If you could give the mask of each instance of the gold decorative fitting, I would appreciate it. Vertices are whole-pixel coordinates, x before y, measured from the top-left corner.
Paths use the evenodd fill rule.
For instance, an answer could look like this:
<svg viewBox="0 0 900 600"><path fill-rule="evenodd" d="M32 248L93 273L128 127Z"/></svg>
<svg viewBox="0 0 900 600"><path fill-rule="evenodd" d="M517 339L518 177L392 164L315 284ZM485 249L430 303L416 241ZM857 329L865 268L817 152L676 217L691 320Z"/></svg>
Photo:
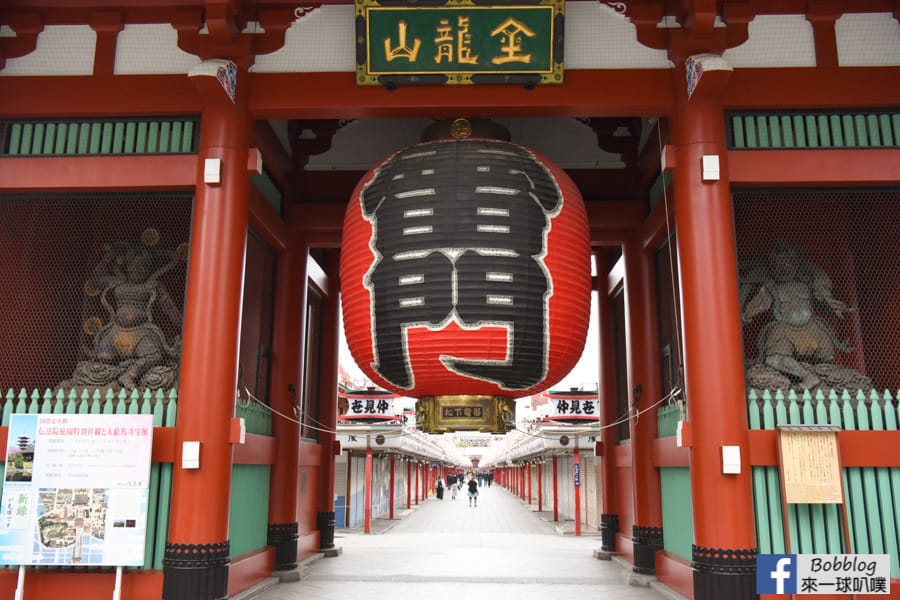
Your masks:
<svg viewBox="0 0 900 600"><path fill-rule="evenodd" d="M97 287L92 279L87 279L84 283L83 289L86 296L91 297L95 297L99 295L103 290Z"/></svg>
<svg viewBox="0 0 900 600"><path fill-rule="evenodd" d="M465 139L471 136L472 132L472 126L468 119L464 118L456 118L451 125L451 135L456 139Z"/></svg>
<svg viewBox="0 0 900 600"><path fill-rule="evenodd" d="M141 236L141 240L144 245L150 247L156 246L160 240L160 235L157 229L153 228L147 228L142 232Z"/></svg>
<svg viewBox="0 0 900 600"><path fill-rule="evenodd" d="M83 322L83 330L87 335L92 336L96 335L104 325L99 317L94 316L87 319Z"/></svg>

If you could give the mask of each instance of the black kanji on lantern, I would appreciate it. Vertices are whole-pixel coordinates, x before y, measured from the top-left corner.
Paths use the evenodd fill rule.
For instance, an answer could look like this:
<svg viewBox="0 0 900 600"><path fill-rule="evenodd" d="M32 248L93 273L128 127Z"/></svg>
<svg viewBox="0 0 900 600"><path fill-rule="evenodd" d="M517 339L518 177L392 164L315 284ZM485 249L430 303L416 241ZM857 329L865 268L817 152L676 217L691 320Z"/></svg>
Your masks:
<svg viewBox="0 0 900 600"><path fill-rule="evenodd" d="M547 370L548 300L553 285L543 261L550 221L562 207L562 195L553 175L525 149L504 142L485 141L437 142L404 150L382 165L361 194L362 208L373 227L372 245L378 258L365 283L373 296L374 369L392 384L409 389L413 384L405 330L415 326L442 327L453 319L466 330L495 325L507 329L506 360L469 360L445 357L442 362L456 373L495 382L505 389L526 389L541 381ZM395 348L401 348L403 360L384 360Z"/></svg>

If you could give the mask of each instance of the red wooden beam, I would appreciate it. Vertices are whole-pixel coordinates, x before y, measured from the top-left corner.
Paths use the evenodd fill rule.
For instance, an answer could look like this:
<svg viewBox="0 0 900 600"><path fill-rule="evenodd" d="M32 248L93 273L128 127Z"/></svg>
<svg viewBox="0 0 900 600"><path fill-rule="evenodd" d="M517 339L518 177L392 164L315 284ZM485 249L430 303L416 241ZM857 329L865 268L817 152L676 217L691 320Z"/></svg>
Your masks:
<svg viewBox="0 0 900 600"><path fill-rule="evenodd" d="M111 75L105 76L37 77L3 77L3 92L0 96L0 115L7 118L40 116L44 117L59 116L67 117L84 116L95 116L106 117L136 115L179 115L200 113L200 97L186 75Z"/></svg>
<svg viewBox="0 0 900 600"><path fill-rule="evenodd" d="M251 107L256 118L325 118L495 116L665 116L671 111L673 75L669 69L609 70L568 70L563 85L544 85L530 90L517 86L404 86L392 92L377 86L356 86L354 73L253 73ZM108 116L160 114L197 114L200 110L199 98L185 75L120 75L116 76L30 77L4 77L4 93L0 95L0 114L6 117L51 116ZM724 97L725 106L730 109L883 107L900 105L900 67L736 69L729 78Z"/></svg>
<svg viewBox="0 0 900 600"><path fill-rule="evenodd" d="M175 459L175 427L154 427L151 455L151 461L155 463L173 463ZM0 447L6 447L8 439L9 427L4 426L0 428Z"/></svg>
<svg viewBox="0 0 900 600"><path fill-rule="evenodd" d="M26 598L67 598L75 600L87 598L108 598L115 583L115 573L111 571L102 572L98 571L92 572L84 567L66 572L28 569ZM161 597L163 584L162 570L124 569L122 584L122 599L133 600ZM17 569L0 569L0 596L13 599L17 585Z"/></svg>
<svg viewBox="0 0 900 600"><path fill-rule="evenodd" d="M892 452L884 452L884 448L896 448L900 443L900 431L838 431L838 442L842 467L900 467L900 455ZM754 466L774 466L778 464L777 436L775 430L750 430L750 464Z"/></svg>
<svg viewBox="0 0 900 600"><path fill-rule="evenodd" d="M896 185L900 180L900 149L859 149L855 150L761 150L728 151L728 166L730 183L736 186L775 185L804 186L808 185L823 186L851 186Z"/></svg>
<svg viewBox="0 0 900 600"><path fill-rule="evenodd" d="M674 436L669 437L655 438L651 443L651 455L654 467L689 467L690 451L686 446L678 447Z"/></svg>
<svg viewBox="0 0 900 600"><path fill-rule="evenodd" d="M732 109L747 108L770 109L776 106L780 111L794 108L805 109L819 108L874 107L897 106L900 102L900 67L879 67L821 68L735 69L728 80L724 97L725 106Z"/></svg>
<svg viewBox="0 0 900 600"><path fill-rule="evenodd" d="M687 598L693 597L693 570L690 561L668 552L659 550L656 554L656 575L660 582Z"/></svg>
<svg viewBox="0 0 900 600"><path fill-rule="evenodd" d="M271 576L275 567L275 547L270 546L233 558L230 563L228 573L228 597L232 597Z"/></svg>
<svg viewBox="0 0 900 600"><path fill-rule="evenodd" d="M303 238L311 247L324 248L340 248L344 216L346 206L345 203L298 203L285 206L285 220L291 230L302 234Z"/></svg>
<svg viewBox="0 0 900 600"><path fill-rule="evenodd" d="M645 205L641 202L625 201L604 201L600 202L585 202L591 230L616 230L629 229L640 226L646 213Z"/></svg>
<svg viewBox="0 0 900 600"><path fill-rule="evenodd" d="M193 155L154 155L150 156L85 156L0 158L0 190L11 192L21 192L95 190L159 190L195 187L197 177L197 157Z"/></svg>
<svg viewBox="0 0 900 600"><path fill-rule="evenodd" d="M326 118L415 117L584 116L625 116L666 114L672 101L672 73L666 69L649 70L572 70L565 72L565 84L538 86L530 90L520 86L489 85L479 86L403 86L392 92L380 86L356 86L354 73L257 73L253 75L251 109L258 118Z"/></svg>
<svg viewBox="0 0 900 600"><path fill-rule="evenodd" d="M244 464L271 465L275 463L276 447L276 438L268 436L246 433L244 444L234 444L234 464Z"/></svg>

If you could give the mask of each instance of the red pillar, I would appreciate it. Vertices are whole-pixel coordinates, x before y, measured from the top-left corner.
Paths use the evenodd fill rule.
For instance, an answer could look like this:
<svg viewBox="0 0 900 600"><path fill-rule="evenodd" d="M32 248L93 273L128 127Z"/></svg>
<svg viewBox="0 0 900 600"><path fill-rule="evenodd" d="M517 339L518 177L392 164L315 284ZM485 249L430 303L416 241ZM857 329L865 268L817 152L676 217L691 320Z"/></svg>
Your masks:
<svg viewBox="0 0 900 600"><path fill-rule="evenodd" d="M532 471L530 463L526 463L525 467L527 471L527 488L528 504L531 505L532 503Z"/></svg>
<svg viewBox="0 0 900 600"><path fill-rule="evenodd" d="M538 494L538 512L542 512L543 508L542 499L542 463L538 463L537 470L537 474L538 480L537 484Z"/></svg>
<svg viewBox="0 0 900 600"><path fill-rule="evenodd" d="M612 553L616 551L616 537L619 527L619 516L616 502L615 483L616 479L615 450L618 444L618 427L609 425L617 420L616 407L616 387L614 331L612 314L613 310L608 288L608 273L611 267L609 249L603 249L594 253L598 273L597 284L599 387L600 421L601 431L600 436L602 448L601 465L601 551Z"/></svg>
<svg viewBox="0 0 900 600"><path fill-rule="evenodd" d="M411 508L412 482L412 463L407 460L407 476L406 480L407 502L407 509Z"/></svg>
<svg viewBox="0 0 900 600"><path fill-rule="evenodd" d="M415 504L418 505L419 503L420 489L419 478L420 466L418 462L416 462L415 467Z"/></svg>
<svg viewBox="0 0 900 600"><path fill-rule="evenodd" d="M299 240L291 239L287 251L280 256L277 278L273 335L271 403L274 410L282 414L293 415L298 404L302 378L301 345L306 302L306 246ZM291 570L298 564L298 495L300 427L294 420L275 417L272 421L272 434L278 441L276 448L276 462L270 471L268 545L275 547L275 570Z"/></svg>
<svg viewBox="0 0 900 600"><path fill-rule="evenodd" d="M364 533L367 534L371 533L372 488L372 461L373 457L372 450L369 446L366 451L365 468L364 501Z"/></svg>
<svg viewBox="0 0 900 600"><path fill-rule="evenodd" d="M164 558L163 597L169 600L190 599L199 600L226 598L230 551L228 536L232 462L230 426L234 411L248 216L249 179L247 165L252 120L247 105L249 78L245 69L240 68L235 102L227 97L214 76L191 77L203 97L198 164L189 259L180 372L178 417L175 432L176 448L169 528ZM199 468L182 468L182 454L186 442L199 442ZM220 160L221 174L219 183L204 183L204 160ZM202 498L203 510L195 508Z"/></svg>
<svg viewBox="0 0 900 600"><path fill-rule="evenodd" d="M581 483L580 460L580 452L578 447L576 446L573 453L574 485L574 508L575 536L581 536L581 512L580 491Z"/></svg>
<svg viewBox="0 0 900 600"><path fill-rule="evenodd" d="M339 360L339 315L340 309L339 286L339 251L329 249L326 253L324 268L328 277L326 296L324 300L322 320L322 341L321 348L319 397L314 400L317 402L319 426L322 430L317 432L318 440L322 450L318 484L319 490L317 522L320 535L320 549L328 551L334 548L334 532L335 524L334 501L335 450L337 411L337 387Z"/></svg>
<svg viewBox="0 0 900 600"><path fill-rule="evenodd" d="M555 454L552 458L552 478L553 486L552 484L553 506L553 521L555 522L559 521L558 516L558 460Z"/></svg>
<svg viewBox="0 0 900 600"><path fill-rule="evenodd" d="M520 497L524 502L526 493L525 474L525 465L521 465L519 469L520 493Z"/></svg>
<svg viewBox="0 0 900 600"><path fill-rule="evenodd" d="M655 273L652 254L644 249L640 238L634 233L628 237L624 246L625 278L625 319L629 400L632 417L629 423L631 435L632 481L634 504L634 520L632 535L635 573L655 574L655 553L663 547L661 496L659 471L653 464L651 452L653 441L657 436L657 403L661 397L659 366L658 317L656 302ZM640 417L633 417L640 411Z"/></svg>
<svg viewBox="0 0 900 600"><path fill-rule="evenodd" d="M721 95L730 72L706 70L689 100L685 88L685 66L683 62L673 73L676 103L671 123L676 162L674 181L678 253L681 289L686 396L688 400L691 487L694 525L694 598L700 600L728 597L734 600L754 598L756 549L741 324L738 302L737 265L728 172L726 140ZM741 474L722 474L722 446L737 446L740 452ZM701 162L704 155L718 156L721 179L705 181L702 177Z"/></svg>
<svg viewBox="0 0 900 600"><path fill-rule="evenodd" d="M395 485L395 455L390 453L389 464L389 519L394 520Z"/></svg>

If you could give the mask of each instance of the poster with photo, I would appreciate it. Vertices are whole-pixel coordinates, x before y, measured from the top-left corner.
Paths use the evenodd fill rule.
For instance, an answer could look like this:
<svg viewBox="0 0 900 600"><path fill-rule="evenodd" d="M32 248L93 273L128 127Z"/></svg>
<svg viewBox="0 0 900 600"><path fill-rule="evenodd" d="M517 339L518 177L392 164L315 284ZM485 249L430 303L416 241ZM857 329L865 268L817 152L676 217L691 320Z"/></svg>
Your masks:
<svg viewBox="0 0 900 600"><path fill-rule="evenodd" d="M13 414L9 425L0 509L0 565L142 566L144 558L153 428L152 415Z"/></svg>

